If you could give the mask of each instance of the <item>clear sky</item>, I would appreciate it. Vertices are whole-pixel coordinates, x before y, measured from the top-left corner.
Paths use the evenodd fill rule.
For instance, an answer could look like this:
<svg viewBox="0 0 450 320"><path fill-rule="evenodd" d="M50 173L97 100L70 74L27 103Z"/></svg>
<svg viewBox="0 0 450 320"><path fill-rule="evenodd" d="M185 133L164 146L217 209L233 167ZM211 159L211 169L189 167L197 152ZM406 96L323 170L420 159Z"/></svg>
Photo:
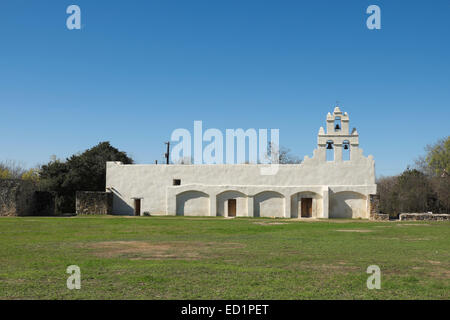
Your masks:
<svg viewBox="0 0 450 320"><path fill-rule="evenodd" d="M312 155L319 127L324 126L327 112L332 111L337 100L350 117L350 126L358 129L364 154L375 156L377 175L398 174L424 152L424 146L450 134L450 1L301 0L206 0L92 1L72 0L36 1L2 0L0 6L0 160L11 159L21 161L28 167L47 162L52 154L64 158L106 140L128 153L139 163L151 163L163 157L164 145L175 128L193 129L193 120L203 120L203 128L269 128L280 128L280 143L299 156ZM67 8L71 3L81 7L82 30L66 29ZM381 30L368 30L366 9L371 3L381 7Z"/></svg>

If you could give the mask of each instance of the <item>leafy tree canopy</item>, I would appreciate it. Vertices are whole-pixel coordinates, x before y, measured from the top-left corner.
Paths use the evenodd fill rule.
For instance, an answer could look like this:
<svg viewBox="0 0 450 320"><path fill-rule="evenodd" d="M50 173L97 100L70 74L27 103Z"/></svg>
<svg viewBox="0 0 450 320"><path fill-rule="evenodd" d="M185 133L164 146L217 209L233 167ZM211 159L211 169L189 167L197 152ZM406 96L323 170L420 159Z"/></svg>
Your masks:
<svg viewBox="0 0 450 320"><path fill-rule="evenodd" d="M109 142L102 142L92 148L87 150L80 154L73 155L64 162L56 159L54 159L47 164L41 167L40 176L40 180L42 188L47 190L56 191L60 197L59 204L57 200L58 211L66 211L73 212L75 204L75 195L76 191L104 191L106 182L106 161L120 161L126 164L132 164L133 160L125 153L111 146Z"/></svg>
<svg viewBox="0 0 450 320"><path fill-rule="evenodd" d="M40 178L39 174L39 170L34 168L31 168L23 173L21 177L22 180L28 180L33 182L38 183Z"/></svg>
<svg viewBox="0 0 450 320"><path fill-rule="evenodd" d="M435 144L426 147L427 154L419 158L416 162L416 169L411 169L408 167L401 175L390 177L384 177L377 180L378 190L380 194L380 207L383 212L396 215L402 212L433 212L450 213L450 137L438 140Z"/></svg>
<svg viewBox="0 0 450 320"><path fill-rule="evenodd" d="M22 175L26 170L24 168L23 164L17 161L12 160L8 160L6 161L1 161L0 164L0 179L20 179Z"/></svg>
<svg viewBox="0 0 450 320"><path fill-rule="evenodd" d="M12 178L12 175L10 171L6 168L1 168L0 166L0 179L8 179Z"/></svg>
<svg viewBox="0 0 450 320"><path fill-rule="evenodd" d="M446 175L450 174L450 135L447 138L441 139L433 145L427 146L426 151L427 149L427 154L425 158L426 162L435 175L441 175L446 174Z"/></svg>

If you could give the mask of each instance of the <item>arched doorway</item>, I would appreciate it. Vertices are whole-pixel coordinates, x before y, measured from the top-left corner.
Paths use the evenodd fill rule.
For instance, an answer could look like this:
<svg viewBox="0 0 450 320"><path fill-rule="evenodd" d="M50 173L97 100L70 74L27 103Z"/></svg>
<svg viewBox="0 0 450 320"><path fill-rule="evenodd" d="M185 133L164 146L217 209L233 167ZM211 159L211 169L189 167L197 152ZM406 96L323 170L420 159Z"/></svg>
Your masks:
<svg viewBox="0 0 450 320"><path fill-rule="evenodd" d="M296 193L291 196L291 218L314 218L322 216L322 197L320 194L310 191L300 192Z"/></svg>
<svg viewBox="0 0 450 320"><path fill-rule="evenodd" d="M217 195L217 216L231 217L236 216L247 216L247 196L243 193L238 191L231 190L225 191Z"/></svg>
<svg viewBox="0 0 450 320"><path fill-rule="evenodd" d="M187 191L177 195L176 200L176 214L182 216L209 216L209 195L203 192L197 191Z"/></svg>
<svg viewBox="0 0 450 320"><path fill-rule="evenodd" d="M284 217L284 205L285 200L283 195L277 192L271 191L264 191L254 196L254 217Z"/></svg>
<svg viewBox="0 0 450 320"><path fill-rule="evenodd" d="M331 194L330 196L329 218L367 218L367 197L364 195L356 192L350 191L345 191Z"/></svg>

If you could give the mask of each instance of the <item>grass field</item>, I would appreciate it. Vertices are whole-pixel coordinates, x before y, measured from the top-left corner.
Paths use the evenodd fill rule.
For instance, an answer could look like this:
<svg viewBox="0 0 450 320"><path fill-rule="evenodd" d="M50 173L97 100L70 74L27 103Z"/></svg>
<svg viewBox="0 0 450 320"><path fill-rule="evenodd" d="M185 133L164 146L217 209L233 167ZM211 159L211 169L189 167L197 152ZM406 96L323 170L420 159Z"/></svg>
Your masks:
<svg viewBox="0 0 450 320"><path fill-rule="evenodd" d="M450 299L450 222L380 222L337 220L311 222L275 219L159 217L127 217L93 216L89 217L45 218L30 217L16 218L0 218L0 299ZM367 290L366 283L368 276L366 270L369 265L378 265L381 269L381 290ZM78 265L81 269L81 290L68 290L66 268L70 265Z"/></svg>

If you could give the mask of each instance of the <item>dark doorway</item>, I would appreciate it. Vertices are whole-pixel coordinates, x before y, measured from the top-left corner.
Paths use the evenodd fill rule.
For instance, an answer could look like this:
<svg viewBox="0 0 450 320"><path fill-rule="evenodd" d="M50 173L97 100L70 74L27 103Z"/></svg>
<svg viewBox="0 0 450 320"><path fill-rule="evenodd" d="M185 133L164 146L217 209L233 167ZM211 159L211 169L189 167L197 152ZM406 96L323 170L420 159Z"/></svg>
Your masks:
<svg viewBox="0 0 450 320"><path fill-rule="evenodd" d="M236 199L229 199L228 202L228 217L235 217L236 215Z"/></svg>
<svg viewBox="0 0 450 320"><path fill-rule="evenodd" d="M301 217L312 217L312 198L302 198L301 201Z"/></svg>
<svg viewBox="0 0 450 320"><path fill-rule="evenodd" d="M134 215L136 216L140 216L141 212L141 199L134 199Z"/></svg>

